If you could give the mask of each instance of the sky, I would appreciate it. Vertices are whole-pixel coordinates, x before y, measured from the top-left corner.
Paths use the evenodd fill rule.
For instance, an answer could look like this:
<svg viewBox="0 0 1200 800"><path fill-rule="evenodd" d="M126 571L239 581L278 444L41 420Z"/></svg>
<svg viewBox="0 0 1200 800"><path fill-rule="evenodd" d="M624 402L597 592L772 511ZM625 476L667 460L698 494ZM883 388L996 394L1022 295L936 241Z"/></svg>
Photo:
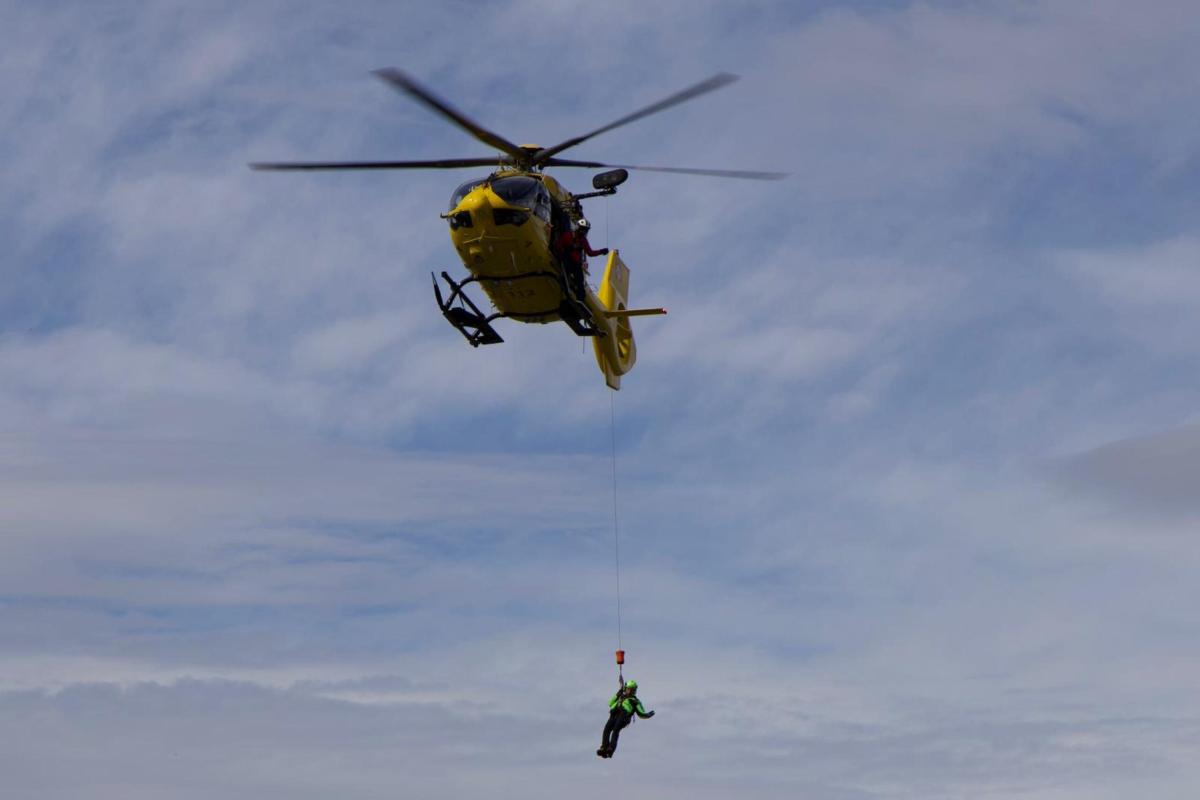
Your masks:
<svg viewBox="0 0 1200 800"><path fill-rule="evenodd" d="M1200 17L1187 1L570 2L0 2L0 614L0 765L5 797L185 800L536 797L1095 800L1193 797L1200 780L1200 583L1200 222ZM635 320L639 361L616 395L606 389L589 347L564 327L498 323L505 344L472 350L435 309L428 272L463 274L439 215L455 186L480 171L272 174L249 171L249 161L457 158L491 152L370 75L400 67L502 136L550 146L722 71L741 76L733 86L592 140L565 155L607 162L790 172L772 183L635 172L615 197L586 201L595 245L617 247L632 271L632 303L670 308L670 316ZM627 729L611 762L594 756L616 678L613 447L620 546L620 641L653 719ZM589 188L588 171L554 173L577 192Z"/></svg>

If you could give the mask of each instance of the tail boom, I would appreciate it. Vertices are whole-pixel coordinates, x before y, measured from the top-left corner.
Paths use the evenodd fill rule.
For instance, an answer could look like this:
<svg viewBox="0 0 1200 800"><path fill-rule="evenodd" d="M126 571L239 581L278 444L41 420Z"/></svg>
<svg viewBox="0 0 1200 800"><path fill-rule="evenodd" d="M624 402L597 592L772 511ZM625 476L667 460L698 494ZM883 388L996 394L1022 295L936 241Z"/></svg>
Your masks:
<svg viewBox="0 0 1200 800"><path fill-rule="evenodd" d="M633 368L636 361L636 347L629 319L633 317L666 314L666 308L627 309L629 285L629 268L622 262L618 249L612 249L609 254L598 294L599 307L594 309L596 319L604 334L593 339L596 358L608 386L614 390L620 390L620 377Z"/></svg>

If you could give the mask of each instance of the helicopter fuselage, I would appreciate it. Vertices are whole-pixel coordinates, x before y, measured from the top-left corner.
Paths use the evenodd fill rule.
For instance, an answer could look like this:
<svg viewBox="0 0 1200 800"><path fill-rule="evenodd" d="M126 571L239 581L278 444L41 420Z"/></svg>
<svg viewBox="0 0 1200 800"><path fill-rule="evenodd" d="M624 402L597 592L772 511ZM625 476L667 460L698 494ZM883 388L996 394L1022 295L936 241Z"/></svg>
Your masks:
<svg viewBox="0 0 1200 800"><path fill-rule="evenodd" d="M451 239L462 263L483 289L497 310L510 318L526 322L547 323L561 320L559 310L564 298L565 275L553 248L553 240L562 227L574 224L570 211L574 204L572 195L551 176L536 172L501 170L485 178L463 184L452 197L450 210L444 216L449 222ZM587 288L584 301L595 314L601 308L593 293Z"/></svg>
<svg viewBox="0 0 1200 800"><path fill-rule="evenodd" d="M619 389L621 378L636 362L636 351L629 316L665 313L665 309L627 309L629 271L616 249L609 250L598 292L586 283L586 254L579 253L585 274L568 275L563 253L555 253L554 238L575 227L580 216L577 196L572 195L553 178L536 171L501 170L487 177L462 184L455 192L446 215L455 247L472 280L482 286L497 311L486 317L462 293L463 285L441 273L454 292L447 303L435 286L435 294L445 316L474 346L502 341L488 323L498 315L526 322L546 323L563 320L578 334L591 336L597 362L610 388ZM456 297L470 309L453 308Z"/></svg>

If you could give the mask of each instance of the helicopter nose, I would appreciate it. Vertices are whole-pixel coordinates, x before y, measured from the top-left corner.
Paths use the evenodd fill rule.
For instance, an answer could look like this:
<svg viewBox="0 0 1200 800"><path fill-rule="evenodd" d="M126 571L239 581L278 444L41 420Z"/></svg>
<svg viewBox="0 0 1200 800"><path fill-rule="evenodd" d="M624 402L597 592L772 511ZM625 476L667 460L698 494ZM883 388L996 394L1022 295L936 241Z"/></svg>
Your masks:
<svg viewBox="0 0 1200 800"><path fill-rule="evenodd" d="M446 215L449 221L452 234L467 235L483 222L490 219L491 206L484 192L473 192L462 199L451 214Z"/></svg>
<svg viewBox="0 0 1200 800"><path fill-rule="evenodd" d="M472 212L473 216L481 212L485 212L490 211L491 205L487 193L483 191L476 190L462 200L461 207Z"/></svg>
<svg viewBox="0 0 1200 800"><path fill-rule="evenodd" d="M485 248L482 239L484 233L479 226L488 224L492 217L492 207L486 193L482 191L474 191L462 199L454 216L470 220L465 224L460 224L452 228L452 235L457 243L460 255L468 266L483 264L486 258Z"/></svg>
<svg viewBox="0 0 1200 800"><path fill-rule="evenodd" d="M468 211L476 225L491 219L492 207L486 192L482 191L476 191L466 197L461 204L461 208Z"/></svg>

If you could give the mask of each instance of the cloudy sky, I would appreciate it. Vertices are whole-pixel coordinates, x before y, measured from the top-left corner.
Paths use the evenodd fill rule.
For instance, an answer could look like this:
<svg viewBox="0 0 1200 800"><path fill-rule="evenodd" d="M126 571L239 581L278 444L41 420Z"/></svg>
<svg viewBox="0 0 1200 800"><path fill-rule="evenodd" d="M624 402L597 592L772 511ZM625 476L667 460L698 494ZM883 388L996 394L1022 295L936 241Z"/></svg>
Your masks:
<svg viewBox="0 0 1200 800"><path fill-rule="evenodd" d="M24 2L1 1L0 56L0 768L6 797L205 800L421 797L888 798L1192 798L1200 778L1200 582L1200 194L1200 17L1186 0L645 2ZM428 272L461 272L439 214L456 184L478 173L263 174L245 168L254 160L468 157L489 151L370 76L385 65L403 68L496 131L518 142L557 143L722 70L742 76L735 86L589 142L568 155L633 163L790 171L776 184L636 173L614 199L589 201L595 244L622 248L636 303L669 306L670 317L637 321L640 361L617 396L607 391L589 350L564 327L500 323L506 344L472 351L434 308ZM610 417L615 412L624 648L655 720L634 725L612 762L594 757L616 673ZM561 170L559 179L584 190L588 172Z"/></svg>

